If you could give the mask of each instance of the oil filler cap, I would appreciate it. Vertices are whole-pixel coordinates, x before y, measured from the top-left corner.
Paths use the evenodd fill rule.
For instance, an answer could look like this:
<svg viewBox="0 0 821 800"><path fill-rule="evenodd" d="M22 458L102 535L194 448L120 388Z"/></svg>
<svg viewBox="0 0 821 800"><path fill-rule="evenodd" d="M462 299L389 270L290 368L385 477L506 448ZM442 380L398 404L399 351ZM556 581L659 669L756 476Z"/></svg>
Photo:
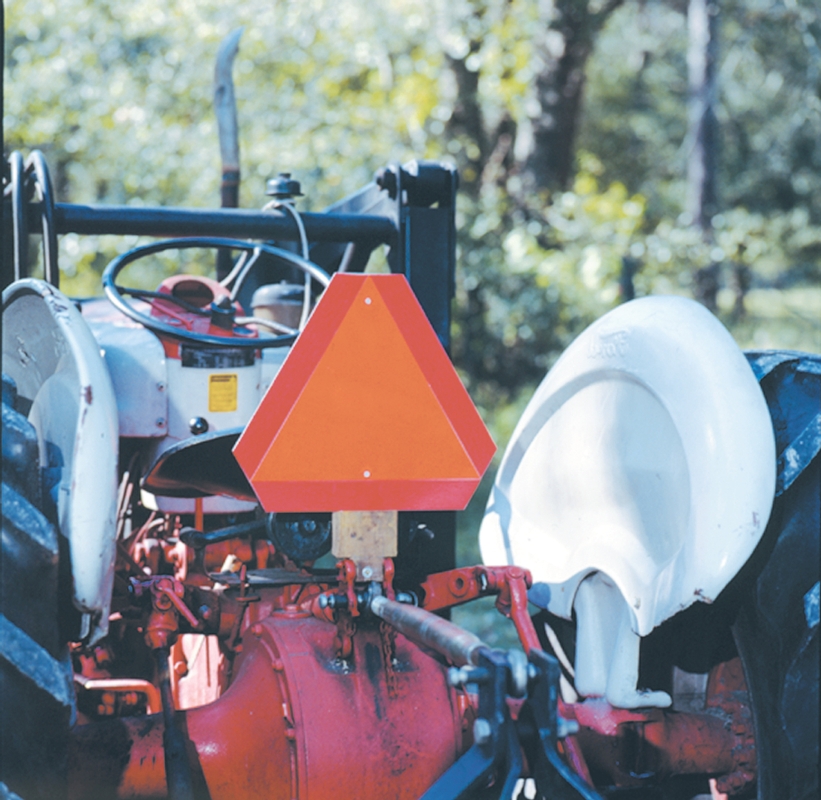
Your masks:
<svg viewBox="0 0 821 800"><path fill-rule="evenodd" d="M218 327L226 330L230 330L234 327L235 311L229 297L224 295L210 304L211 322Z"/></svg>

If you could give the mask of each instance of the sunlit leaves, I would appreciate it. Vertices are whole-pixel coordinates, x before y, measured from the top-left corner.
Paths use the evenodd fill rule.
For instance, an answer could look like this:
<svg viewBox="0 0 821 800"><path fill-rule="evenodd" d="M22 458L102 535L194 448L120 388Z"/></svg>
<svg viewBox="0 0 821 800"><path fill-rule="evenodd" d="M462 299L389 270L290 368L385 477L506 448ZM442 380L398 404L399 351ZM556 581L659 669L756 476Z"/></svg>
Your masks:
<svg viewBox="0 0 821 800"><path fill-rule="evenodd" d="M686 138L686 28L681 3L626 1L596 38L587 69L575 184L565 194L522 197L521 150L529 120L538 110L533 86L545 59L560 57L564 47L551 0L247 0L140 0L16 0L5 7L6 54L4 111L5 149L45 150L60 201L215 207L219 201L220 162L212 102L214 57L221 38L240 25L245 27L234 69L240 128L243 207L262 206L266 179L287 170L303 184L302 209L319 209L368 183L379 166L416 157L456 160L469 191L458 198L459 265L453 353L480 402L493 406L538 380L560 350L585 323L619 301L617 288L625 256L637 263L636 292L687 291L691 271L716 259L751 268L755 285L772 286L799 279L819 281L821 200L821 14L816 0L723 0L720 118L723 139L721 189L724 212L714 220L715 241L705 243L682 215ZM64 237L60 247L66 287L80 295L99 290L99 273L112 256L136 243L121 237ZM485 141L452 128L461 100L450 60L455 59L475 78ZM499 134L499 121L507 122L508 143Z"/></svg>

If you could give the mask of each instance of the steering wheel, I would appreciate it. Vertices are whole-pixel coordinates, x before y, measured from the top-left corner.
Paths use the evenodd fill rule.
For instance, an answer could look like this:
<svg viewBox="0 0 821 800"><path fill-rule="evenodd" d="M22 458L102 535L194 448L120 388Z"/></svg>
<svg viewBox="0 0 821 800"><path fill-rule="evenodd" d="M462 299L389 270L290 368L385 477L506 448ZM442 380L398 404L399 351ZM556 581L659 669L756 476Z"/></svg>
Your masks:
<svg viewBox="0 0 821 800"><path fill-rule="evenodd" d="M166 240L134 248L112 260L103 272L102 281L105 293L111 303L125 315L152 331L181 341L195 344L220 347L238 347L258 349L291 345L296 339L296 333L252 338L234 335L222 337L203 333L183 330L140 311L126 299L125 295L152 297L175 303L195 313L209 315L207 311L197 308L174 296L118 286L115 282L120 272L128 265L144 257L171 249L216 248L236 250L253 253L263 252L285 261L299 269L324 288L330 283L330 276L318 266L294 253L269 244L218 237L187 237ZM236 279L241 282L247 274L247 270L253 265L250 261Z"/></svg>

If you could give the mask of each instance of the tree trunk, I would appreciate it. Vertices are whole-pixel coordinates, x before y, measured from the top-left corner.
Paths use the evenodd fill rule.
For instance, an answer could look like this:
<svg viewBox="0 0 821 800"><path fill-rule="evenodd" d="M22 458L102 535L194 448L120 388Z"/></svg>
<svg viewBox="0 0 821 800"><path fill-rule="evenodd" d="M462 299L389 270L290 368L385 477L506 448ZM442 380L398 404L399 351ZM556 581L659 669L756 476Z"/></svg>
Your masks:
<svg viewBox="0 0 821 800"><path fill-rule="evenodd" d="M715 112L717 93L717 65L719 9L718 0L689 0L688 13L688 80L689 84L688 133L689 147L687 169L687 209L693 224L699 228L705 242L709 244L713 242L712 219L718 209L717 182L716 178L718 158L718 124ZM694 276L694 297L712 311L716 311L720 264L713 263L697 270Z"/></svg>
<svg viewBox="0 0 821 800"><path fill-rule="evenodd" d="M538 111L530 120L532 137L523 160L524 190L531 192L564 190L569 187L574 174L575 141L582 104L586 62L593 48L595 38L612 12L622 4L623 0L610 0L599 12L592 12L590 0L556 0L552 19L542 34L534 40L534 60L539 68L534 84Z"/></svg>
<svg viewBox="0 0 821 800"><path fill-rule="evenodd" d="M462 144L461 156L459 160L460 184L461 190L473 197L478 196L480 189L480 181L488 154L488 139L485 129L484 117L478 93L479 83L479 72L468 69L467 58L455 58L447 56L448 64L456 83L456 97L452 113L446 127L446 134L449 141L455 139ZM480 49L480 42L471 42L469 56Z"/></svg>

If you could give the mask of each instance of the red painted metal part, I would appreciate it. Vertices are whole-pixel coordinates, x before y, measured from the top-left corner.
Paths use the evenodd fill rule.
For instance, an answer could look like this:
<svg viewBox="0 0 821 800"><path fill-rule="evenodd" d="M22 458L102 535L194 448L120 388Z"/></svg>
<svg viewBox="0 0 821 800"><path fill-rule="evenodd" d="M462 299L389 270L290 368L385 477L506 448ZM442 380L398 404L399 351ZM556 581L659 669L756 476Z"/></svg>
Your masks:
<svg viewBox="0 0 821 800"><path fill-rule="evenodd" d="M508 591L509 581L522 581L526 591L532 584L532 578L529 572L519 567L499 567L471 566L428 575L421 586L424 596L420 603L427 611L434 611L459 605L484 596L498 594L506 596L503 603L509 610L510 602ZM520 604L524 601L524 607L526 611L526 595L518 593L516 602Z"/></svg>
<svg viewBox="0 0 821 800"><path fill-rule="evenodd" d="M189 610L184 601L185 588L180 581L170 576L157 575L143 579L132 578L130 582L135 598L150 593L152 608L145 627L145 640L150 649L168 648L175 641L179 628L179 616L183 617L193 629L201 628L200 622L194 614Z"/></svg>
<svg viewBox="0 0 821 800"><path fill-rule="evenodd" d="M646 775L656 781L675 775L704 775L716 777L716 790L733 795L748 788L755 780L756 762L751 717L742 667L738 658L718 665L710 674L705 713L685 713L655 709L638 712L613 708L602 699L591 699L575 704L560 703L559 713L566 719L575 719L580 725L579 733L574 737L580 746L584 759L594 772L607 775L610 782L619 787L640 786L647 781L638 776Z"/></svg>
<svg viewBox="0 0 821 800"><path fill-rule="evenodd" d="M215 703L178 714L180 726L192 743L195 782L205 783L212 800L278 800L330 800L334 798L417 798L463 751L464 714L470 709L447 684L443 666L399 635L393 636L394 656L388 660L381 630L360 626L354 638L352 655L346 664L334 661L334 627L295 610L275 613L246 632L232 685ZM73 734L70 759L70 798L77 799L105 795L122 798L157 798L166 796L160 715L119 719L78 727Z"/></svg>
<svg viewBox="0 0 821 800"><path fill-rule="evenodd" d="M529 572L518 567L506 567L504 586L499 586L500 590L496 605L500 612L513 621L522 644L527 654L533 649L542 649L533 623L528 610L527 590L532 584L532 578Z"/></svg>
<svg viewBox="0 0 821 800"><path fill-rule="evenodd" d="M459 605L483 596L489 593L488 589L487 568L481 567L466 567L428 575L426 579L421 585L423 596L420 600L420 605L428 611L434 611Z"/></svg>
<svg viewBox="0 0 821 800"><path fill-rule="evenodd" d="M634 711L627 709L614 708L602 698L589 698L583 702L572 704L567 704L560 701L559 713L566 719L574 719L583 727L603 736L612 737L618 735L619 726L625 723L643 723L653 719L654 711Z"/></svg>
<svg viewBox="0 0 821 800"><path fill-rule="evenodd" d="M496 448L404 276L390 275L336 274L233 452L267 511L438 510L465 508Z"/></svg>
<svg viewBox="0 0 821 800"><path fill-rule="evenodd" d="M351 559L341 559L336 566L339 571L338 578L340 589L344 590L348 603L348 613L354 617L359 616L359 610L355 590L355 581L357 572L356 565Z"/></svg>
<svg viewBox="0 0 821 800"><path fill-rule="evenodd" d="M646 713L642 722L622 722L611 736L582 725L576 737L591 771L608 775L610 782L620 787L639 786L645 783L648 777L655 781L675 775L720 775L734 770L733 747L736 739L720 717L707 714L680 713L656 710Z"/></svg>
<svg viewBox="0 0 821 800"><path fill-rule="evenodd" d="M207 311L212 301L230 298L230 292L213 279L204 276L176 275L163 280L156 291L161 294L176 296L199 308ZM204 316L187 310L172 301L166 301L161 298L151 298L150 303L150 314L164 323L178 327L182 330L186 331L230 338L238 335L236 330L227 330L212 323L209 315ZM180 359L180 343L165 337L161 337L166 356L171 358ZM245 329L242 338L257 338L256 331ZM239 304L234 304L236 315L241 315L243 311Z"/></svg>
<svg viewBox="0 0 821 800"><path fill-rule="evenodd" d="M541 648L536 631L528 611L527 590L532 584L532 576L528 571L516 566L508 567L491 567L475 566L429 575L421 586L424 595L421 605L425 610L433 611L462 604L483 596L498 594L497 607L501 613L513 621L526 652Z"/></svg>
<svg viewBox="0 0 821 800"><path fill-rule="evenodd" d="M720 664L711 671L708 681L706 705L708 709L722 714L735 735L733 751L734 769L716 780L716 789L719 793L733 795L741 792L749 787L755 780L757 768L754 728L748 691L740 658Z"/></svg>

